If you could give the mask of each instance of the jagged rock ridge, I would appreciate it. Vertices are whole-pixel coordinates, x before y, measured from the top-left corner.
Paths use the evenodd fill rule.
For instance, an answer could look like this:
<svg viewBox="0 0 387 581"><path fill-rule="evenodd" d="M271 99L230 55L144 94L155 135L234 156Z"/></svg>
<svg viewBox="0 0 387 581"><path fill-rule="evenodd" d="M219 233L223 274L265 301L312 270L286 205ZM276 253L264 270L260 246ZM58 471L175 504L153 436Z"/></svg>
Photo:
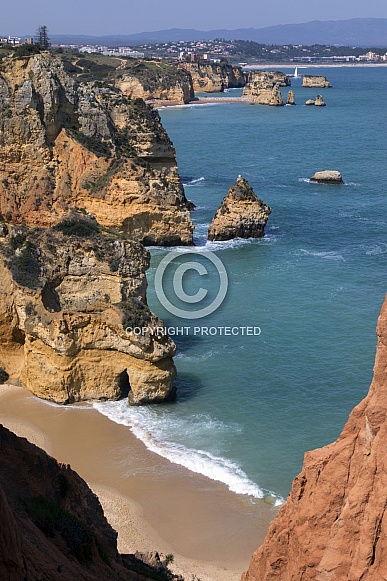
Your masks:
<svg viewBox="0 0 387 581"><path fill-rule="evenodd" d="M174 343L166 336L159 336L154 330L163 323L147 308L145 272L149 265L149 254L140 243L125 240L103 233L95 220L70 216L52 229L9 228L9 232L0 239L0 366L4 367L13 379L21 379L24 385L39 397L61 403L67 403L90 399L117 399L125 393L132 405L169 400L175 396L173 381L175 373L172 357L175 351ZM132 330L137 326L143 331L136 335Z"/></svg>
<svg viewBox="0 0 387 581"><path fill-rule="evenodd" d="M5 581L148 581L152 579L183 581L162 566L152 567L140 561L132 555L120 555L117 550L117 534L107 522L98 499L83 480L68 465L60 464L40 449L0 425L0 578Z"/></svg>
<svg viewBox="0 0 387 581"><path fill-rule="evenodd" d="M387 408L387 298L378 319L377 334L378 338L373 380L368 395L352 412L338 440L332 444L305 454L303 469L294 480L289 497L269 528L264 543L253 556L249 569L242 577L242 581L360 581L378 581L384 579L387 571L387 475L387 454L386 450L387 430L386 412Z"/></svg>
<svg viewBox="0 0 387 581"><path fill-rule="evenodd" d="M177 172L175 152L156 111L149 107L140 99L131 100L117 89L101 87L96 83L78 82L65 72L62 61L46 53L10 60L0 66L0 212L8 222L33 226L50 227L73 208L82 208L92 213L102 225L116 229L132 239L146 243L163 245L192 244L193 227L182 185Z"/></svg>

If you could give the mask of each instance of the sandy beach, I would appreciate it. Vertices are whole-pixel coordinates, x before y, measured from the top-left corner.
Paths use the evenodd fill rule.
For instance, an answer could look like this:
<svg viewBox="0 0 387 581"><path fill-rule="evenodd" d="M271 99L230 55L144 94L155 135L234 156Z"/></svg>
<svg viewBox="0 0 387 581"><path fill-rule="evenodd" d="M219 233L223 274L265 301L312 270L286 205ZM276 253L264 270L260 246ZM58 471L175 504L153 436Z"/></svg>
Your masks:
<svg viewBox="0 0 387 581"><path fill-rule="evenodd" d="M0 389L0 423L44 449L59 461L68 464L82 476L99 497L108 520L117 531L119 552L128 552L156 550L163 555L174 554L172 569L191 581L193 574L202 581L237 581L248 564L252 553L262 541L269 523L278 510L264 502L230 492L225 485L191 472L151 452L124 426L114 423L87 404L68 407L55 405L38 399L27 390L16 386L2 385Z"/></svg>

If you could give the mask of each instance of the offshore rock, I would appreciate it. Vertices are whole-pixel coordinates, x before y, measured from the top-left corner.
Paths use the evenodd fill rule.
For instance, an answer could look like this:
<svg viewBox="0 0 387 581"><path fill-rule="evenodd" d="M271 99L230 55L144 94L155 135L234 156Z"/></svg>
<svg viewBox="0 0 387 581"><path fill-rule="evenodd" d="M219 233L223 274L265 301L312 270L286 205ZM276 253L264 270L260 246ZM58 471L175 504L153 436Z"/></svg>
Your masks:
<svg viewBox="0 0 387 581"><path fill-rule="evenodd" d="M228 88L236 88L243 87L246 82L245 74L240 67L225 63L189 63L183 62L178 65L178 69L187 71L192 77L194 91L205 92L222 92Z"/></svg>
<svg viewBox="0 0 387 581"><path fill-rule="evenodd" d="M289 105L295 105L295 96L294 92L290 90L288 93L287 97L287 101L286 104Z"/></svg>
<svg viewBox="0 0 387 581"><path fill-rule="evenodd" d="M242 581L338 581L349 580L376 581L384 579L387 568L386 535L387 528L386 495L387 452L385 443L387 438L387 299L380 314L377 329L377 346L373 380L368 395L352 412L338 440L332 444L305 454L303 469L295 479L288 499L270 526L263 544L253 556L249 569L242 577Z"/></svg>
<svg viewBox="0 0 387 581"><path fill-rule="evenodd" d="M284 104L279 86L290 86L290 79L283 73L275 71L270 72L262 71L252 71L248 73L246 84L243 91L243 97L250 100L255 104L259 104L275 106L281 106Z"/></svg>
<svg viewBox="0 0 387 581"><path fill-rule="evenodd" d="M53 229L30 229L23 227L11 229L8 236L0 239L0 366L7 370L12 379L18 379L37 396L59 403L66 403L94 399L116 399L128 392L129 403L134 405L170 400L175 396L173 384L175 369L172 358L175 351L174 343L166 336L159 336L155 329L163 326L162 322L148 310L146 299L146 281L145 272L149 265L149 254L141 244L100 233L100 228L94 220L77 216L69 216ZM142 328L141 334L133 334L134 327Z"/></svg>
<svg viewBox="0 0 387 581"><path fill-rule="evenodd" d="M313 75L303 75L302 80L302 87L321 88L331 88L332 86L325 76Z"/></svg>
<svg viewBox="0 0 387 581"><path fill-rule="evenodd" d="M307 100L305 104L308 106L318 106L322 107L326 106L326 104L323 99L322 95L317 95L316 98L316 100L310 99Z"/></svg>
<svg viewBox="0 0 387 581"><path fill-rule="evenodd" d="M228 240L236 238L260 238L264 236L264 228L272 209L256 196L248 182L242 176L238 176L236 183L230 189L216 213L209 228L208 235L208 239L217 241Z"/></svg>
<svg viewBox="0 0 387 581"><path fill-rule="evenodd" d="M157 111L148 106L140 99L130 99L116 88L99 88L96 83L78 83L66 73L60 60L46 53L14 59L0 65L0 212L7 222L32 226L50 227L74 208L81 208L93 214L103 226L115 229L132 239L148 244L165 245L192 244L193 227L183 189L177 170L174 147L161 124Z"/></svg>
<svg viewBox="0 0 387 581"><path fill-rule="evenodd" d="M325 171L316 172L310 179L311 182L314 182L328 184L343 184L344 182L342 176L340 172L335 170L323 170Z"/></svg>

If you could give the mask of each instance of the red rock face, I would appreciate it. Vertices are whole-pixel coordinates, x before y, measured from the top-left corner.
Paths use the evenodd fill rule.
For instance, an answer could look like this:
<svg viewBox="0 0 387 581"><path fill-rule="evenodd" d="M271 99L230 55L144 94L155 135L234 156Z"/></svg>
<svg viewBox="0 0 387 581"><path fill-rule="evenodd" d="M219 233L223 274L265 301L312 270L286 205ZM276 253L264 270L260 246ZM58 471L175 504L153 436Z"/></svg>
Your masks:
<svg viewBox="0 0 387 581"><path fill-rule="evenodd" d="M294 480L288 500L270 526L264 543L253 556L249 569L242 576L242 581L311 581L381 581L387 577L387 419L387 299L382 309L377 328L378 340L373 380L368 395L352 412L338 440L323 448L306 453L302 472Z"/></svg>

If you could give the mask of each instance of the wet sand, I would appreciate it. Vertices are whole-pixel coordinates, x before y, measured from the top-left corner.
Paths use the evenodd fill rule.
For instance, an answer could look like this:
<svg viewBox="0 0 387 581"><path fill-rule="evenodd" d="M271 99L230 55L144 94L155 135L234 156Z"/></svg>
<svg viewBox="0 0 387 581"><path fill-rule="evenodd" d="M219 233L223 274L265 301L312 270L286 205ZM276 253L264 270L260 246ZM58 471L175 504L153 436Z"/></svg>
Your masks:
<svg viewBox="0 0 387 581"><path fill-rule="evenodd" d="M230 492L225 485L191 472L149 451L141 441L137 440L127 427L116 424L86 404L68 407L43 402L21 387L0 386L0 423L44 449L59 461L68 464L82 476L99 497L108 520L118 532L119 551L126 552L156 550L165 555L171 552L174 556L173 570L184 575L188 581L195 575L204 581L237 581L248 564L252 554L263 540L268 525L278 510L264 502Z"/></svg>

